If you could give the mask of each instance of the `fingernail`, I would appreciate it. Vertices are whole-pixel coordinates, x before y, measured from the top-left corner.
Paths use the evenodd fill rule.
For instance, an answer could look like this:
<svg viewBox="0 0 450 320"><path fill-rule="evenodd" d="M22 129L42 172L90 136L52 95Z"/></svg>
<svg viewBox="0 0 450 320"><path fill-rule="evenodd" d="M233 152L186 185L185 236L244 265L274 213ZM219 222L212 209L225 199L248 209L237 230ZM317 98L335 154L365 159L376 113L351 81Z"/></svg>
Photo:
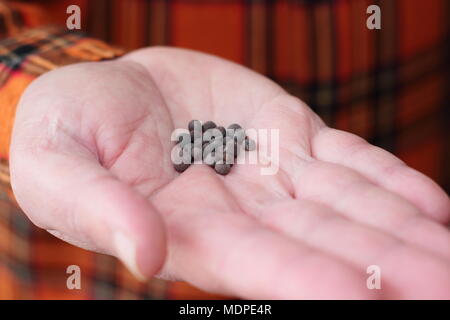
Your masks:
<svg viewBox="0 0 450 320"><path fill-rule="evenodd" d="M137 264L136 255L136 247L134 243L130 239L120 232L115 232L113 239L116 250L117 255L138 280L143 281L147 279L140 271Z"/></svg>

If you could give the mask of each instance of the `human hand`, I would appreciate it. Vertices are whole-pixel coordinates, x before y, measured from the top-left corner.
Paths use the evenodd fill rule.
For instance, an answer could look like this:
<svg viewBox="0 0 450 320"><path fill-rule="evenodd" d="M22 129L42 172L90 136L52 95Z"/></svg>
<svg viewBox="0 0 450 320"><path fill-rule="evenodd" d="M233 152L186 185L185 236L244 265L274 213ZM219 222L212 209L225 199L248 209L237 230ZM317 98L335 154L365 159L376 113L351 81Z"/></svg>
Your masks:
<svg viewBox="0 0 450 320"><path fill-rule="evenodd" d="M289 95L273 82L245 68L212 56L179 49L151 48L136 51L116 61L73 65L45 74L31 84L22 98L17 113L11 151L11 175L13 188L19 204L34 223L64 240L81 247L116 256L122 260L137 277L147 278L157 273L165 279L182 279L208 291L248 298L450 298L450 233L442 224L450 221L449 197L433 182L388 153L351 134L329 128L301 101ZM174 171L170 159L172 130L185 126L190 119L212 120L219 124L241 123L244 128L280 129L279 169L276 175L260 175L261 165L242 164L234 166L229 176L220 176L205 165L193 165L180 175ZM366 268L378 264L382 273L382 290L368 290Z"/></svg>

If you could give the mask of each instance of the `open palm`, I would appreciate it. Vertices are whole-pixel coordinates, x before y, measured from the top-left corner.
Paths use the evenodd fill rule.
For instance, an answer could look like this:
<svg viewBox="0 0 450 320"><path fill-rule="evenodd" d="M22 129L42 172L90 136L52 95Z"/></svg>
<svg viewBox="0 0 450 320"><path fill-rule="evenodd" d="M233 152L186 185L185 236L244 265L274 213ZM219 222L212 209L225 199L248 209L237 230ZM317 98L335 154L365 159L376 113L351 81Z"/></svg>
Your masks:
<svg viewBox="0 0 450 320"><path fill-rule="evenodd" d="M448 222L450 215L449 198L434 182L408 167L397 158L351 134L329 128L301 101L289 95L273 82L245 68L212 56L179 49L151 48L136 51L116 61L73 65L46 74L31 84L21 100L16 119L11 154L11 168L13 188L20 205L34 223L66 241L85 248L117 256L139 277L146 278L156 273L163 278L185 280L205 290L248 298L450 298L450 232L442 224ZM174 129L186 126L190 119L211 120L226 126L237 121L245 128L279 129L279 169L275 175L261 175L262 165L242 164L234 166L229 176L221 176L205 165L192 165L182 174L176 173L171 164L171 134ZM367 286L367 268L374 265L381 269L381 290L369 290Z"/></svg>

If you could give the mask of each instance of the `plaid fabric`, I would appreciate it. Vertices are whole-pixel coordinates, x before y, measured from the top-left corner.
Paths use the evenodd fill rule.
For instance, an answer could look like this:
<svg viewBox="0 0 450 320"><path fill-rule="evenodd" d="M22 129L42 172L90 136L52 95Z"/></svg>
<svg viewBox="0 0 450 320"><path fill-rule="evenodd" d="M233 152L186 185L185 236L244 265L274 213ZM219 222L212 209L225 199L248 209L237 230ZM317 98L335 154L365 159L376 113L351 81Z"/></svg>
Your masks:
<svg viewBox="0 0 450 320"><path fill-rule="evenodd" d="M6 37L13 36L21 32L24 27L24 22L21 13L15 8L9 6L2 2L0 2L0 39Z"/></svg>
<svg viewBox="0 0 450 320"><path fill-rule="evenodd" d="M41 21L65 24L67 5L77 4L81 7L83 31L107 42L129 49L152 45L171 45L209 52L248 66L268 76L305 101L332 126L358 134L394 153L413 167L425 173L450 190L450 145L448 126L450 122L449 94L450 76L449 22L450 4L447 0L327 0L170 0L36 0L15 2L15 26L2 24L2 10L0 5L0 34L17 35L24 25L37 25ZM5 161L0 171L4 192L0 192L0 298L211 298L185 284L152 280L146 285L137 284L115 259L81 250L60 241L34 227L18 209L10 203L7 166ZM6 75L8 79L0 88L0 156L7 160L7 147L15 105L20 93L36 75L32 70L37 63L29 58L39 52L19 52L21 63L14 69L14 43L20 47L19 37L2 41L0 55L7 55L8 67L0 69L0 79ZM65 44L52 50L54 55L45 56L47 70L70 61L61 62L58 57L63 51L76 61L80 55L69 53L66 49L87 41L78 34L62 32L47 40L53 47L60 37ZM65 267L77 263L83 270L82 291L68 291L65 286ZM382 30L366 29L366 8L372 4L380 5L382 14Z"/></svg>

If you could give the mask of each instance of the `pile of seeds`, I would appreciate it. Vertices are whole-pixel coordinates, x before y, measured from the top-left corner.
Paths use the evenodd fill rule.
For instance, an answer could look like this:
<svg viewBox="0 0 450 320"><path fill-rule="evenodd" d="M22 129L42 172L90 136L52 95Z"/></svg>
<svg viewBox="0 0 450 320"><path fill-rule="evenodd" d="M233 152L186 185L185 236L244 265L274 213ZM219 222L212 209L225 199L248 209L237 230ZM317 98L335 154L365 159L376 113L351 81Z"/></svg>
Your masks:
<svg viewBox="0 0 450 320"><path fill-rule="evenodd" d="M180 133L177 137L177 144L175 148L175 159L172 157L174 167L177 172L183 172L194 162L201 162L206 164L213 168L218 174L227 175L230 171L241 150L252 151L256 149L256 145L255 141L246 136L244 129L238 124L232 124L226 129L222 126L218 126L212 121L208 121L202 124L199 120L191 120L188 125L189 132Z"/></svg>

